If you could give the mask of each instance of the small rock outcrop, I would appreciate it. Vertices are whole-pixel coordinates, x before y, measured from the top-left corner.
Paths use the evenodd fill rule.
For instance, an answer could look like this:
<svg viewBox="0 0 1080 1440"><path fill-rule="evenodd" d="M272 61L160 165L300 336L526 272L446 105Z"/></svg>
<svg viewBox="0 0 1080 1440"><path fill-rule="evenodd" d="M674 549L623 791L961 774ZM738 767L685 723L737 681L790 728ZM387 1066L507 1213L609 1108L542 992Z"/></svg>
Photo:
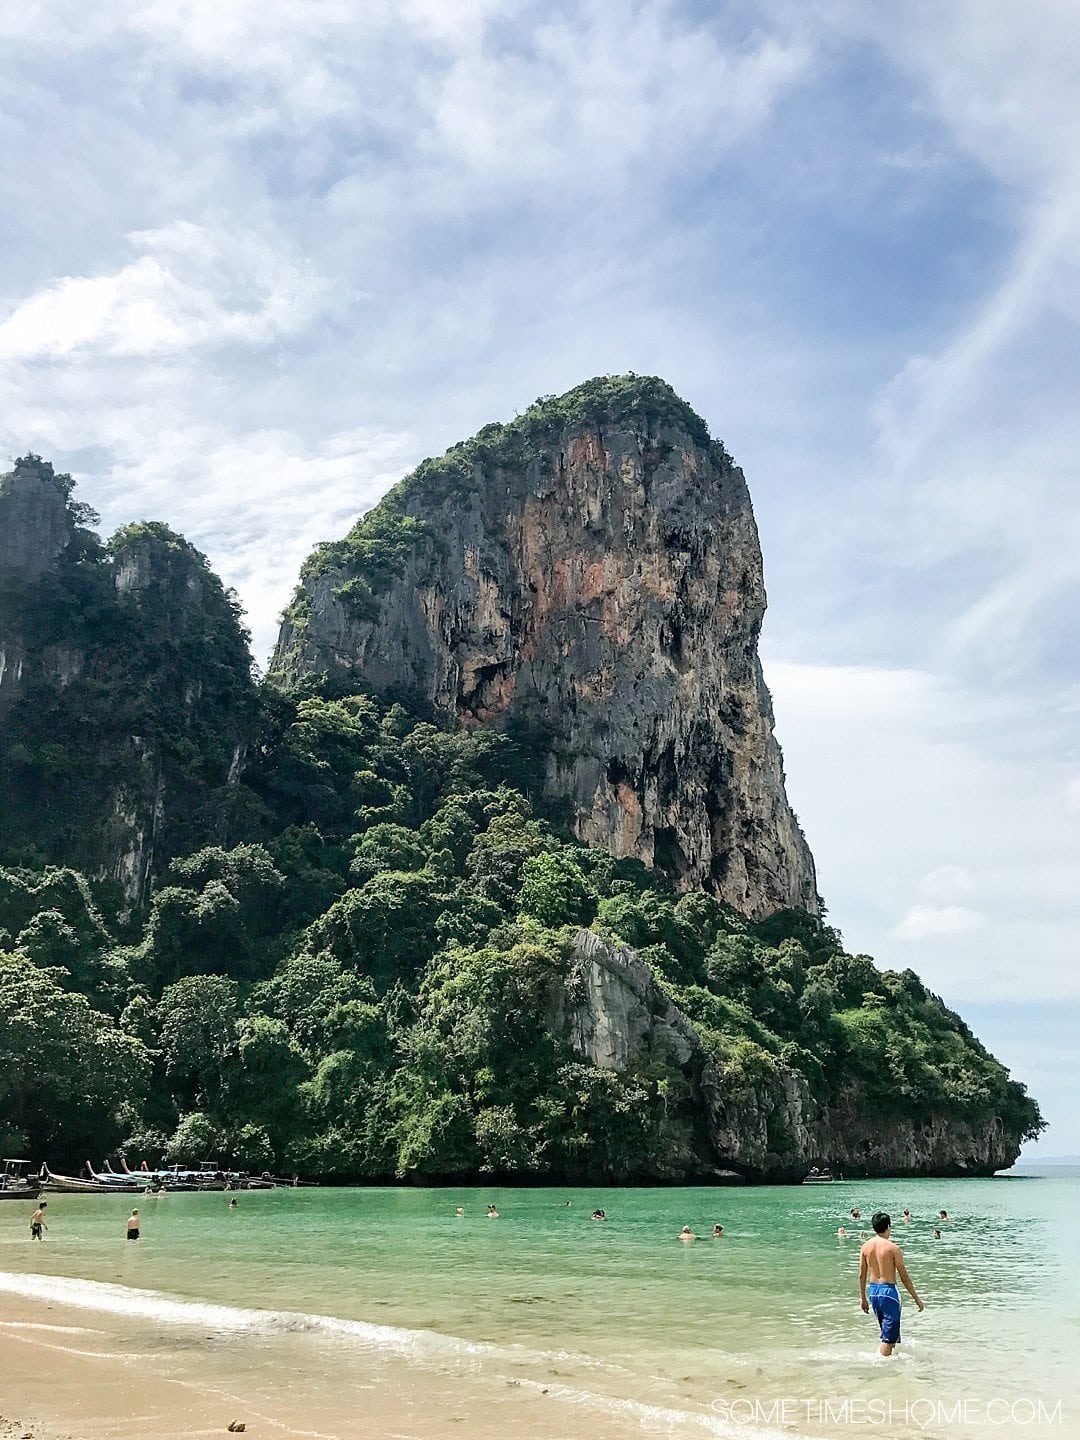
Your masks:
<svg viewBox="0 0 1080 1440"><path fill-rule="evenodd" d="M798 1182L816 1165L849 1177L880 1175L990 1175L1015 1163L1020 1145L997 1118L977 1123L940 1114L922 1123L899 1116L884 1126L855 1087L843 1087L827 1102L815 1100L803 1073L782 1066L770 1081L751 1084L727 1076L693 1023L664 993L647 964L633 949L604 934L582 929L573 936L563 991L556 999L553 1028L584 1061L619 1072L656 1066L681 1069L687 1080L694 1107L701 1118L702 1147L681 1178L704 1179L735 1173L752 1182Z"/></svg>
<svg viewBox="0 0 1080 1440"><path fill-rule="evenodd" d="M72 542L75 532L75 521L70 508L70 477L57 475L52 465L36 456L29 455L18 460L10 473L0 476L0 574L15 575L32 581L52 569L57 559Z"/></svg>
<svg viewBox="0 0 1080 1440"><path fill-rule="evenodd" d="M820 909L812 856L786 798L782 761L756 647L765 605L760 547L745 478L694 412L660 380L624 377L592 382L565 396L540 402L510 426L493 425L405 480L343 540L313 554L283 625L270 673L285 684L314 676L387 694L408 694L452 721L509 730L542 759L547 797L567 810L580 840L664 871L680 889L707 889L745 915L758 918L781 908Z"/></svg>
<svg viewBox="0 0 1080 1440"><path fill-rule="evenodd" d="M647 966L632 949L588 930L580 930L575 934L568 977L553 1024L581 1057L602 1069L622 1071L644 1061L685 1066L700 1046L691 1021L661 992Z"/></svg>

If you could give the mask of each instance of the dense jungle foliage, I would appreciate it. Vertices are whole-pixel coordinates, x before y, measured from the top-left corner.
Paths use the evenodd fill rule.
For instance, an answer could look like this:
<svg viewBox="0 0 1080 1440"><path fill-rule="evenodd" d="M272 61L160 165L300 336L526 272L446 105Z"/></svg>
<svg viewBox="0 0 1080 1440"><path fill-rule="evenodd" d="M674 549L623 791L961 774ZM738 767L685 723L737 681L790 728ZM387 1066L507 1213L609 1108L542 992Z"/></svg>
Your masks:
<svg viewBox="0 0 1080 1440"><path fill-rule="evenodd" d="M822 1100L853 1084L882 1117L1002 1117L1008 1130L1027 1135L1039 1124L1034 1103L912 973L881 973L867 957L846 955L831 928L793 912L749 925L704 894L674 895L654 872L562 839L512 784L513 744L494 734L443 731L366 697L268 696L264 729L247 779L249 840L203 848L173 863L144 915L127 920L105 910L85 876L62 867L0 869L0 1144L59 1162L119 1150L137 1159L195 1162L213 1154L246 1167L344 1177L472 1175L485 1172L581 1177L701 1173L710 1163L688 1075L669 1065L618 1075L581 1063L555 1025L555 995L567 978L574 927L595 925L634 946L695 1025L728 1087L769 1089L786 1066L802 1072Z"/></svg>
<svg viewBox="0 0 1080 1440"><path fill-rule="evenodd" d="M636 948L662 989L691 1019L728 1093L775 1097L793 1071L822 1103L852 1094L879 1119L999 1120L1008 1134L1026 1138L1041 1126L1036 1104L912 972L881 973L867 957L846 954L834 929L794 911L752 925L701 893L677 895L657 872L578 845L540 804L531 758L506 734L441 727L395 703L254 684L236 605L192 548L162 525L131 527L102 548L84 528L53 575L0 590L0 636L18 634L28 654L52 656L0 723L0 1146L63 1169L106 1154L193 1164L210 1157L250 1169L344 1178L503 1176L624 1179L702 1175L721 1162L705 1135L694 1067L654 1060L619 1074L583 1062L560 1024L577 930L591 926ZM96 881L78 857L94 852L114 789L137 797L146 755L153 753L163 818L148 903L134 905L116 880ZM768 1140L780 1154L791 1141L779 1124Z"/></svg>

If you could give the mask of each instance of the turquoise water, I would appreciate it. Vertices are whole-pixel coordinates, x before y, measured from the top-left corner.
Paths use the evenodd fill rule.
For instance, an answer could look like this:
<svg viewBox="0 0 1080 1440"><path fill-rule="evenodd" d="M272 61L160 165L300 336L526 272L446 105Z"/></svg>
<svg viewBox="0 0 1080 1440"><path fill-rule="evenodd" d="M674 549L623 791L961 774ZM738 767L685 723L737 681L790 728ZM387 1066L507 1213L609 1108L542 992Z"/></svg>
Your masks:
<svg viewBox="0 0 1080 1440"><path fill-rule="evenodd" d="M1080 1171L1049 1167L990 1180L846 1182L816 1187L752 1189L431 1189L285 1190L242 1194L233 1213L222 1194L138 1198L145 1225L138 1246L123 1241L130 1197L51 1196L47 1242L30 1244L24 1204L0 1204L0 1287L145 1316L164 1326L303 1328L310 1343L392 1351L428 1368L459 1368L559 1385L608 1403L648 1407L720 1434L775 1428L790 1434L1079 1435L1080 1252L1075 1233ZM857 1308L858 1223L847 1218L853 1205L867 1218L875 1208L912 1209L913 1223L894 1227L927 1310L904 1309L904 1345L890 1363L876 1357L876 1328ZM940 1240L932 1239L933 1218L943 1206L951 1215ZM702 1237L689 1246L675 1239L684 1222ZM606 1224L588 1219L597 1205L607 1210ZM723 1240L708 1236L717 1219L726 1226ZM489 1200L500 1208L498 1221L484 1218Z"/></svg>

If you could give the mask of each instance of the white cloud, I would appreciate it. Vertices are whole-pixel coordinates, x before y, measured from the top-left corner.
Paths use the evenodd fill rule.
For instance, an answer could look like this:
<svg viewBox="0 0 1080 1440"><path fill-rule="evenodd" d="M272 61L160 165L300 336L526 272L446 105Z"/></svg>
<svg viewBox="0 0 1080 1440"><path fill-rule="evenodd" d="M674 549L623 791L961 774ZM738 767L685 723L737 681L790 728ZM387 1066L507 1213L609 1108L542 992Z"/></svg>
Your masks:
<svg viewBox="0 0 1080 1440"><path fill-rule="evenodd" d="M0 359L60 358L87 352L113 358L162 356L210 345L232 344L261 345L298 331L312 315L323 289L306 266L285 260L253 236L217 233L183 221L162 229L134 233L126 237L141 256L112 274L95 277L64 277L24 301L0 326Z"/></svg>
<svg viewBox="0 0 1080 1440"><path fill-rule="evenodd" d="M1067 781L1065 787L1065 799L1067 807L1073 811L1080 811L1080 776L1074 776Z"/></svg>
<svg viewBox="0 0 1080 1440"><path fill-rule="evenodd" d="M459 53L433 90L431 146L487 179L555 183L606 191L629 163L644 163L650 168L637 178L646 185L696 144L720 149L765 119L780 93L802 74L810 58L807 48L764 36L740 50L720 43L708 27L679 28L668 5L652 4L617 11L595 0L566 18L549 15L531 33L529 43L511 55L481 43Z"/></svg>
<svg viewBox="0 0 1080 1440"><path fill-rule="evenodd" d="M916 905L909 909L890 933L894 938L904 941L919 941L930 937L953 935L981 928L987 919L981 912L958 906L939 907Z"/></svg>
<svg viewBox="0 0 1080 1440"><path fill-rule="evenodd" d="M1080 833L1062 803L1064 771L1015 743L1026 727L1041 728L1040 716L985 707L979 697L928 672L766 662L766 676L774 695L790 793L818 862L820 888L849 944L896 968L912 967L951 1003L1080 1000L1080 971L1076 964L1076 937L1080 932Z"/></svg>
<svg viewBox="0 0 1080 1440"><path fill-rule="evenodd" d="M938 626L936 663L979 666L985 674L1032 664L1030 632L1058 607L1075 604L1080 588L1080 516L1076 504L1080 420L1073 402L1080 375L1076 329L1080 318L1080 115L1073 98L1080 87L1080 9L1064 0L1034 0L1024 7L990 6L971 0L944 6L909 0L887 10L846 0L822 0L803 15L840 35L868 40L910 79L919 113L934 116L957 154L999 187L995 199L979 199L981 221L1005 241L985 285L973 294L960 275L959 294L969 293L947 329L932 331L929 344L903 356L872 409L878 427L877 468L893 534L893 557L913 565L952 565L965 601ZM976 583L965 561L978 554L982 573Z"/></svg>
<svg viewBox="0 0 1080 1440"><path fill-rule="evenodd" d="M919 894L927 899L950 901L969 897L973 893L976 881L970 870L962 865L950 864L937 867L921 877L918 887Z"/></svg>

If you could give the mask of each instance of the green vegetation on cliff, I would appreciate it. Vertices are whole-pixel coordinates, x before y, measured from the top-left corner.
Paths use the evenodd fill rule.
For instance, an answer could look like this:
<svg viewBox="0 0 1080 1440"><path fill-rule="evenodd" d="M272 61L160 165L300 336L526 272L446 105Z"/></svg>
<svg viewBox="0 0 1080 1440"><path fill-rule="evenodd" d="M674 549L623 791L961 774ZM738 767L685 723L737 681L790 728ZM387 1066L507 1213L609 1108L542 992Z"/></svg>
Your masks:
<svg viewBox="0 0 1080 1440"><path fill-rule="evenodd" d="M21 658L17 682L0 672L0 1141L62 1167L118 1149L135 1159L196 1161L212 1153L246 1167L342 1178L502 1176L630 1179L703 1177L733 1157L719 1146L702 1097L707 1085L765 1118L773 1173L796 1173L809 1157L793 1131L792 1093L857 1136L888 1127L946 1125L999 1137L1003 1155L1041 1128L1038 1107L913 973L884 974L819 921L790 910L751 924L703 893L677 894L658 873L575 843L538 802L537 757L490 730L441 728L400 705L366 696L255 688L236 604L192 547L161 524L127 527L103 548L73 508L70 483L48 470L35 493L58 503L50 565L32 579L0 566L0 646ZM620 1072L594 1066L573 1043L566 1010L580 999L574 936L588 927L632 947L701 1039L691 1061L649 1049ZM594 403L654 406L653 418L689 423L659 382L596 382L470 444L525 444L532 426L564 426ZM388 501L350 538L369 589L398 562L420 523ZM121 884L136 846L144 886Z"/></svg>
<svg viewBox="0 0 1080 1440"><path fill-rule="evenodd" d="M212 1151L247 1165L342 1177L442 1176L484 1173L619 1178L705 1174L721 1158L709 1152L690 1073L654 1061L618 1074L582 1062L555 1021L575 926L594 926L633 946L698 1030L727 1090L770 1096L784 1072L799 1072L821 1104L855 1092L876 1121L993 1120L1018 1138L1039 1128L1037 1107L913 974L880 973L867 957L846 955L834 930L795 912L750 925L704 894L677 895L645 867L567 842L535 815L527 794L507 783L518 767L512 742L489 732L444 731L364 696L268 695L262 734L246 779L251 839L232 848L206 847L174 864L127 944L83 877L63 870L0 870L0 943L17 1021L0 1019L0 1053L17 1050L28 1033L48 1075L79 1073L79 1146L121 1147L137 1158L195 1160ZM69 1151L70 1115L60 1127L52 1106L31 1104L41 1070L23 1065L6 1071L10 1113L32 1151ZM54 1064L50 1047L75 1024L87 1043Z"/></svg>
<svg viewBox="0 0 1080 1440"><path fill-rule="evenodd" d="M55 500L58 527L72 537L52 565L39 576L0 566L0 643L20 654L20 678L10 699L0 684L0 810L4 856L25 864L71 861L95 873L105 865L107 851L139 832L160 865L209 835L226 838L234 796L227 782L238 749L256 725L258 703L240 607L195 548L160 522L125 526L104 547L85 524L94 517L72 499L71 479L32 456L18 464L38 471L45 500ZM145 816L132 826L126 816Z"/></svg>
<svg viewBox="0 0 1080 1440"><path fill-rule="evenodd" d="M696 444L730 465L722 443L712 440L706 423L662 378L627 374L597 377L560 396L541 396L511 423L490 423L469 440L454 445L440 457L426 459L353 526L344 539L318 545L302 566L301 583L287 612L294 629L304 629L308 599L303 584L328 573L345 576L334 592L358 620L374 620L379 612L375 599L399 571L421 538L438 539L420 516L481 487L483 475L510 468L526 469L540 460L570 427L630 422L658 452L663 443L659 432L675 426Z"/></svg>

